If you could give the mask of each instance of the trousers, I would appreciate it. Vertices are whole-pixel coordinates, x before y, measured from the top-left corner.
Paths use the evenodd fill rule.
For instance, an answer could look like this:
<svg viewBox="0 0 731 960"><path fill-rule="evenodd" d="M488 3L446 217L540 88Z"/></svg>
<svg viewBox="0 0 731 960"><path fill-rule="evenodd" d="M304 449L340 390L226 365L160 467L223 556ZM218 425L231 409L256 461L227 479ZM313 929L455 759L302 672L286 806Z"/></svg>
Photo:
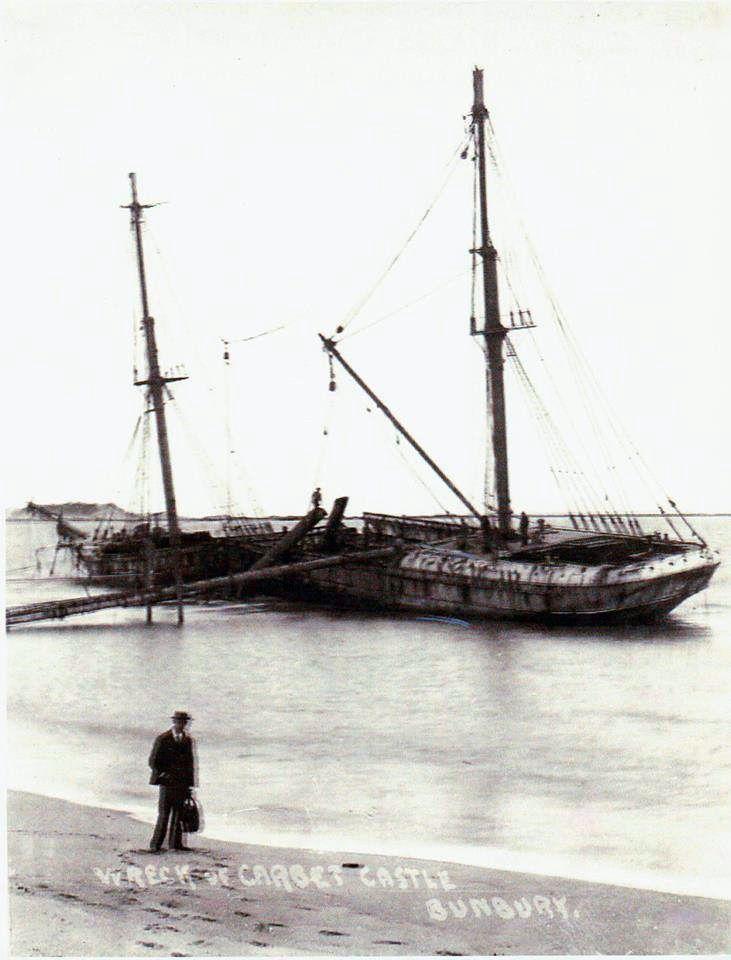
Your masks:
<svg viewBox="0 0 731 960"><path fill-rule="evenodd" d="M150 848L154 850L160 850L169 824L169 837L168 842L169 848L173 849L182 847L182 833L181 814L183 805L189 791L189 787L178 785L160 785L159 790L158 817L150 843Z"/></svg>

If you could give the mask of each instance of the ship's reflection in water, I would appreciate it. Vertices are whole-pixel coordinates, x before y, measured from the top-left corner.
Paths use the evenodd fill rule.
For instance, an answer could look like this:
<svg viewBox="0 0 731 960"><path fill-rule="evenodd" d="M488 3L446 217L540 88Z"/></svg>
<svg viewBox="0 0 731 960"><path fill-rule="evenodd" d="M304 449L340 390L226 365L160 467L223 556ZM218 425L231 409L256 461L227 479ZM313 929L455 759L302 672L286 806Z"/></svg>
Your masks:
<svg viewBox="0 0 731 960"><path fill-rule="evenodd" d="M156 613L158 623L147 629L141 611L107 611L84 618L13 631L8 642L9 785L153 814L154 799L146 764L151 735L163 729L173 709L187 709L195 718L191 733L198 738L201 788L210 834L273 842L430 855L506 866L719 893L728 874L731 776L727 701L731 669L731 581L723 565L707 592L683 605L670 620L645 626L576 628L341 613L273 602L192 607L182 631L173 624L173 611ZM731 555L731 521L705 523L709 541Z"/></svg>

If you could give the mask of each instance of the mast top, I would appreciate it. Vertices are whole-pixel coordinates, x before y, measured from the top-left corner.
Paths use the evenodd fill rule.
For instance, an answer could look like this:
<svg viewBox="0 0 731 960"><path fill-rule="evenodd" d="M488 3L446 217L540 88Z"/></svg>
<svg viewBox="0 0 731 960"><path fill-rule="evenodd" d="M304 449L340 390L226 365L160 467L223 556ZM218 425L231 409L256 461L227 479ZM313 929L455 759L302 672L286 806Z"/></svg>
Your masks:
<svg viewBox="0 0 731 960"><path fill-rule="evenodd" d="M474 99L472 112L473 120L484 119L488 116L488 112L484 102L483 69L476 67L473 70L473 87Z"/></svg>
<svg viewBox="0 0 731 960"><path fill-rule="evenodd" d="M131 223L134 225L142 222L141 211L147 209L160 205L159 203L143 204L138 201L136 175L133 171L128 174L130 182L132 198L131 204L121 205L121 208L130 210L131 216Z"/></svg>

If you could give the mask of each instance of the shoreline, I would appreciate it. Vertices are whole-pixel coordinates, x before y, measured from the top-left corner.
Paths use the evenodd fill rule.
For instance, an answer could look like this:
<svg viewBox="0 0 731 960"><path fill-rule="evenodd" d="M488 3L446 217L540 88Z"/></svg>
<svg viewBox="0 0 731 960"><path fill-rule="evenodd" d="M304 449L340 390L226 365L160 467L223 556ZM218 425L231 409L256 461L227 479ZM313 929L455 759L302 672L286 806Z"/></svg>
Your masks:
<svg viewBox="0 0 731 960"><path fill-rule="evenodd" d="M559 854L543 854L489 847L474 847L467 844L440 844L436 842L422 842L408 851L397 844L382 841L333 836L325 838L311 836L281 835L261 830L251 832L224 825L224 818L209 818L205 816L205 841L280 850L292 853L299 850L324 854L357 849L361 855L379 858L410 860L415 859L474 868L589 883L648 892L731 902L731 886L722 879L697 878L674 873L619 866L607 861L596 861ZM156 819L156 794L151 792L149 805L125 805L80 797L59 795L51 792L38 793L31 785L8 788L8 794L29 794L51 800L57 800L91 810L106 810L121 814L151 829Z"/></svg>
<svg viewBox="0 0 731 960"><path fill-rule="evenodd" d="M165 956L273 954L412 955L529 954L700 954L728 952L731 947L731 903L706 897L678 895L564 878L424 859L246 844L193 835L189 851L153 855L147 849L150 825L117 810L87 806L19 791L8 791L9 916L12 955L160 955Z"/></svg>

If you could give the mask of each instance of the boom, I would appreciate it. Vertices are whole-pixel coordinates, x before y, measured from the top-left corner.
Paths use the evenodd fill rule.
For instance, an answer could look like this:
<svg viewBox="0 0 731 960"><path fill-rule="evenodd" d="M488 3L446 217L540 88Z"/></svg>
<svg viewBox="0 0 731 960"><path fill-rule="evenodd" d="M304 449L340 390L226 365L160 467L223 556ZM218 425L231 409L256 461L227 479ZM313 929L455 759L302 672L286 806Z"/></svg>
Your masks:
<svg viewBox="0 0 731 960"><path fill-rule="evenodd" d="M88 535L82 530L63 520L62 514L55 514L46 508L31 501L26 505L29 511L45 518L56 522L57 530L58 535L66 540L82 540L86 539Z"/></svg>
<svg viewBox="0 0 731 960"><path fill-rule="evenodd" d="M333 340L325 338L322 334L318 334L329 355L334 357L371 399L450 490L467 508L469 512L480 520L483 516L460 491L435 462L397 419L389 409L344 359L337 349Z"/></svg>

